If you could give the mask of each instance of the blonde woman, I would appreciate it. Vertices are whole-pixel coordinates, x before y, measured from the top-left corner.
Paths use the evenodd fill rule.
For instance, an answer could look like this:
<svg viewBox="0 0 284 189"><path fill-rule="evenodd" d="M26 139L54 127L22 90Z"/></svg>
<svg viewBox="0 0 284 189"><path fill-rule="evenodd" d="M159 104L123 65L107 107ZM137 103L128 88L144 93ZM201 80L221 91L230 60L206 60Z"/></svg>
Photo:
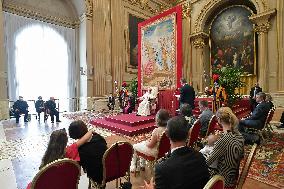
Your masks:
<svg viewBox="0 0 284 189"><path fill-rule="evenodd" d="M209 167L215 162L217 163L217 168L212 171L211 174L219 174L225 178L225 188L227 189L234 188L238 178L240 161L243 157L244 151L244 139L237 129L238 121L237 117L235 115L229 107L222 107L217 111L216 115L218 122L221 126L223 128L223 132L220 136L215 143L212 151L207 159L207 163Z"/></svg>

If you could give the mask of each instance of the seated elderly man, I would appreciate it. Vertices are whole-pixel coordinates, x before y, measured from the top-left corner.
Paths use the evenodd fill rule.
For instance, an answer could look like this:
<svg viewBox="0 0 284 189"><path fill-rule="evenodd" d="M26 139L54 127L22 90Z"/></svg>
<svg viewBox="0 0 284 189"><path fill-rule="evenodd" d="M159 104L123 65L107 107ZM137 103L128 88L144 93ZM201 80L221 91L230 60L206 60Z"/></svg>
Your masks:
<svg viewBox="0 0 284 189"><path fill-rule="evenodd" d="M186 142L188 137L188 129L187 122L185 118L181 116L177 116L169 120L166 127L168 136L170 140L171 146L171 153L169 157L155 166L155 188L152 179L150 184L145 183L145 187L143 188L150 189L156 188L159 189L186 189L190 188L195 189L202 189L206 184L209 179L209 174L208 167L206 163L205 159L202 154L189 147L186 146Z"/></svg>
<svg viewBox="0 0 284 189"><path fill-rule="evenodd" d="M260 92L256 94L256 101L258 104L255 108L251 114L251 116L245 119L242 119L239 123L239 128L238 128L241 133L243 133L245 132L245 128L250 128L259 129L259 130L263 128L268 114L270 110L270 108L269 104L265 101L266 97L266 95L264 92Z"/></svg>
<svg viewBox="0 0 284 189"><path fill-rule="evenodd" d="M22 96L19 96L19 100L16 101L13 106L15 118L16 118L16 123L19 123L19 120L20 114L24 114L24 122L28 122L28 107L29 107L26 101L24 101Z"/></svg>
<svg viewBox="0 0 284 189"><path fill-rule="evenodd" d="M156 87L150 87L152 88L148 88L147 92L142 96L138 99L142 100L139 104L137 112L137 114L135 115L140 116L147 116L151 115L151 101L157 98L158 90L158 88Z"/></svg>

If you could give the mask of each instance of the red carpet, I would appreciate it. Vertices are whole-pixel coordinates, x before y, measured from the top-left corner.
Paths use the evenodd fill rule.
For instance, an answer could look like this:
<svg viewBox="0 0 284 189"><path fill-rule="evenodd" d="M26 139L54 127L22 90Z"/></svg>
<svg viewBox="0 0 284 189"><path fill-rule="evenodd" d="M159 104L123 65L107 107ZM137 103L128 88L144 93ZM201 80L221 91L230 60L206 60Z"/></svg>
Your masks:
<svg viewBox="0 0 284 189"><path fill-rule="evenodd" d="M156 126L155 125L155 116L136 116L136 114L121 114L119 115L106 117L102 119L95 119L90 121L90 123L96 126L99 126L106 129L113 131L113 132L129 136L133 136L152 131Z"/></svg>

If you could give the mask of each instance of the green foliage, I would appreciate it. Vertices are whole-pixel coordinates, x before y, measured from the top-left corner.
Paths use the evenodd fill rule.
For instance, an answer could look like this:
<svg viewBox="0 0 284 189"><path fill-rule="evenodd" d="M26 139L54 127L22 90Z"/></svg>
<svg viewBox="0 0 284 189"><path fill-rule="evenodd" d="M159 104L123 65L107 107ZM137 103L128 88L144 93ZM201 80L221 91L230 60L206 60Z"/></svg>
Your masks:
<svg viewBox="0 0 284 189"><path fill-rule="evenodd" d="M133 78L130 83L128 87L128 89L132 94L136 102L138 90L138 83L137 78Z"/></svg>
<svg viewBox="0 0 284 189"><path fill-rule="evenodd" d="M228 97L228 106L230 106L230 107L238 100L242 98L240 94L235 90L245 86L246 85L245 83L241 81L241 76L243 72L243 69L241 68L228 67L224 67L220 69L215 69L213 70L213 74L217 74L220 76L219 79L219 85L223 86L224 87Z"/></svg>

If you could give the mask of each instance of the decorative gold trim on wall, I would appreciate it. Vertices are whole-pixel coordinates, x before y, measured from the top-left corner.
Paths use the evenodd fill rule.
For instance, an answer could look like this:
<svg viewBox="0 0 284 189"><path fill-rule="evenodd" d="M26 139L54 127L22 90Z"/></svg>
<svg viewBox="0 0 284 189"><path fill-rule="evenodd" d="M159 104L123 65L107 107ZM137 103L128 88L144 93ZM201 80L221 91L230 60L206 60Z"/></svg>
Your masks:
<svg viewBox="0 0 284 189"><path fill-rule="evenodd" d="M210 37L209 36L208 34L203 32L198 32L200 33L195 33L190 36L193 46L198 49L201 49L205 47L207 43L206 44L206 40Z"/></svg>
<svg viewBox="0 0 284 189"><path fill-rule="evenodd" d="M66 18L59 17L48 15L43 14L39 12L34 11L27 8L22 7L12 4L3 3L3 11L22 16L49 23L65 27L69 28L73 28L73 29L78 27L80 22L81 21L77 20Z"/></svg>
<svg viewBox="0 0 284 189"><path fill-rule="evenodd" d="M92 19L93 15L93 1L91 0L85 0L85 7L86 9L85 14L88 19Z"/></svg>
<svg viewBox="0 0 284 189"><path fill-rule="evenodd" d="M156 14L163 11L164 10L171 8L169 7L171 6L167 6L164 4L155 2L153 3L157 4L158 8L154 8L149 5L149 1L151 0L122 0L124 1L130 4L130 5L137 6L141 9L144 10L148 11L155 15Z"/></svg>
<svg viewBox="0 0 284 189"><path fill-rule="evenodd" d="M255 24L257 24L254 27L255 32L257 32L259 34L263 33L267 33L271 27L270 18L276 14L276 9L273 9L266 11L259 14L255 14L248 18Z"/></svg>
<svg viewBox="0 0 284 189"><path fill-rule="evenodd" d="M187 3L183 3L182 6L182 15L183 19L185 19L189 17L191 17L192 5L190 2L185 2Z"/></svg>

